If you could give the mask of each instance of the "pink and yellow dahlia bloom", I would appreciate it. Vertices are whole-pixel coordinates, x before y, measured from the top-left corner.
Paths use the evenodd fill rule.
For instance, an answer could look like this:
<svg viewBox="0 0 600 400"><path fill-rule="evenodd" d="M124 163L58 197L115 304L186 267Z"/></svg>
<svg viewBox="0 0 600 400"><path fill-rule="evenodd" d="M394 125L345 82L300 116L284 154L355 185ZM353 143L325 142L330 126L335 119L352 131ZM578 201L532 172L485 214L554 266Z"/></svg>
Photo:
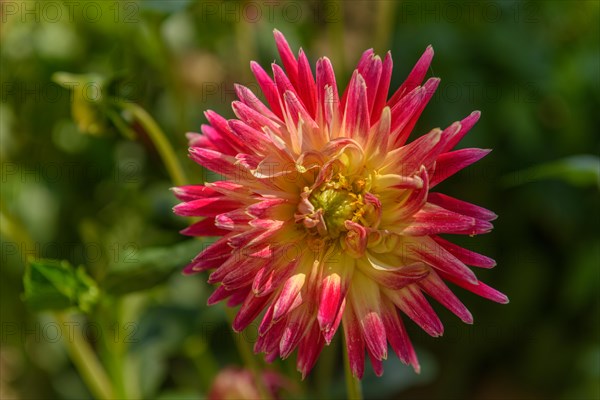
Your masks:
<svg viewBox="0 0 600 400"><path fill-rule="evenodd" d="M305 376L314 365L324 345L330 344L341 323L353 375L360 378L364 369L365 349L377 375L383 373L382 362L387 357L388 343L401 360L419 370L419 364L403 323L402 313L432 336L441 336L444 328L425 295L436 300L468 324L473 322L472 315L447 286L446 281L501 304L508 301L505 295L479 281L470 267L491 268L496 264L492 259L460 247L442 238L442 234L477 235L491 231L494 212L434 191L435 185L488 154L489 150L472 148L452 150L480 118L478 110L443 130L437 128L407 144L407 140L418 119L439 84L439 78L431 78L421 85L433 58L433 48L427 48L403 84L388 98L393 63L389 51L383 60L370 49L364 52L345 91L340 96L332 65L326 57L317 60L315 76L302 49L296 59L283 35L275 30L275 39L285 69L272 63L273 79L254 61L250 65L268 104L261 102L247 87L236 85L237 100L231 105L237 118L228 120L212 111L205 112L209 124L202 126L202 134L189 133L191 159L228 179L174 189L181 202L174 211L181 216L205 217L182 232L194 236L223 236L199 254L184 271L188 273L213 270L208 281L219 285L208 300L209 305L227 299L227 306L240 306L232 328L239 332L260 316L259 335L254 351L266 353L266 360L288 357L297 347L297 369Z"/></svg>

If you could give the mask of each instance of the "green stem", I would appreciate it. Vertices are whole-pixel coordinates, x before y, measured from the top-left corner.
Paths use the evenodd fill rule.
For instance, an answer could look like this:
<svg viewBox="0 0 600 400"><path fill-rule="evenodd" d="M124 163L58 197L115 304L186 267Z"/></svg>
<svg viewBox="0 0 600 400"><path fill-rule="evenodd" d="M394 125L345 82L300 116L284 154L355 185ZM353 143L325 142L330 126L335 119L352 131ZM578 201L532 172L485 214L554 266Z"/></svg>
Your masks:
<svg viewBox="0 0 600 400"><path fill-rule="evenodd" d="M68 351L75 366L79 372L83 380L91 391L95 398L103 400L115 399L114 390L109 378L91 347L84 339L79 331L76 329L73 335L65 335L66 338L65 343ZM67 324L67 319L57 312L56 317L60 325L69 326L72 324Z"/></svg>
<svg viewBox="0 0 600 400"><path fill-rule="evenodd" d="M334 340L330 345L325 347L321 353L316 368L316 374L315 378L316 382L316 392L319 398L326 398L328 394L327 391L331 383L337 357L339 344L338 340Z"/></svg>
<svg viewBox="0 0 600 400"><path fill-rule="evenodd" d="M103 335L103 346L104 353L101 353L105 365L107 365L107 369L114 387L114 391L117 398L127 398L127 393L125 387L124 369L126 361L127 344L124 339L122 330L121 307L121 299L110 299L108 303L99 305L99 310L97 318L102 328L106 332L113 332L112 336L109 334Z"/></svg>
<svg viewBox="0 0 600 400"><path fill-rule="evenodd" d="M344 364L345 376L347 392L347 398L354 400L362 400L362 393L361 384L359 380L353 376L350 366L349 358L347 350L345 343L345 335L343 335L344 339L344 345L342 350L344 357Z"/></svg>
<svg viewBox="0 0 600 400"><path fill-rule="evenodd" d="M384 55L389 47L389 41L391 34L395 13L396 2L384 0L377 2L377 7L376 24L374 36L374 47L377 53Z"/></svg>
<svg viewBox="0 0 600 400"><path fill-rule="evenodd" d="M234 336L233 339L240 355L246 368L250 370L256 384L261 399L271 399L272 397L267 389L266 389L260 367L250 346L250 343L238 336ZM231 307L226 307L226 311L230 326L235 318L235 312Z"/></svg>
<svg viewBox="0 0 600 400"><path fill-rule="evenodd" d="M116 105L129 112L138 120L156 147L170 176L173 183L178 186L185 185L188 181L184 171L171 145L166 136L154 119L141 107L137 104L120 100L115 100Z"/></svg>

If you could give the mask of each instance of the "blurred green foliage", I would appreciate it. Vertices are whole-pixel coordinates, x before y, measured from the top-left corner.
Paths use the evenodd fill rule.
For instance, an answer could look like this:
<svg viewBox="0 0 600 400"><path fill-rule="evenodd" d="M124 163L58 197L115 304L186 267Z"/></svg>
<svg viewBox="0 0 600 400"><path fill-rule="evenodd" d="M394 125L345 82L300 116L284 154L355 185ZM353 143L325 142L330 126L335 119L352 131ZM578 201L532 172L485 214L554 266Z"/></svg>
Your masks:
<svg viewBox="0 0 600 400"><path fill-rule="evenodd" d="M204 307L210 291L205 275L185 277L176 272L205 244L177 234L187 223L170 212L175 203L168 172L147 132L126 109L107 107L106 99L117 98L142 106L158 121L194 183L211 176L187 159L185 131L198 131L206 108L232 118L233 82L257 88L248 72L251 58L266 66L277 58L271 29L281 29L294 48L302 46L313 63L322 55L331 57L342 88L363 50L373 46L380 54L390 48L396 63L391 87L398 87L428 43L437 51L430 73L443 81L414 131L418 134L451 123L480 108L483 117L460 146L495 149L486 159L441 185L440 191L489 208L500 216L491 235L455 240L498 260L495 271L478 271L478 276L507 294L512 303L503 307L456 290L475 316L475 324L467 327L438 307L447 331L442 339L433 339L411 325L409 329L422 363L423 375L417 376L391 356L383 378L375 379L369 371L363 383L368 397L428 399L555 398L600 398L600 284L599 203L600 56L599 5L598 1L482 2L354 1L350 2L284 1L271 3L216 1L148 1L0 2L1 88L0 120L2 264L0 283L2 398L87 398L91 396L59 343L47 328L56 323L51 314L37 314L22 301L21 293L31 298L34 286L22 287L28 257L64 260L87 271L33 263L30 272L46 276L72 305L82 303L64 290L62 279L43 271L67 272L70 280L89 275L103 292L89 315L74 317L107 368L120 398L197 398L205 393L219 368L239 362L233 340L254 341L252 329L235 338L229 332L223 306ZM344 397L339 342L324 353L315 373L291 397L314 395ZM291 359L274 365L297 381ZM324 384L318 377L328 372L327 362L334 367L334 385Z"/></svg>

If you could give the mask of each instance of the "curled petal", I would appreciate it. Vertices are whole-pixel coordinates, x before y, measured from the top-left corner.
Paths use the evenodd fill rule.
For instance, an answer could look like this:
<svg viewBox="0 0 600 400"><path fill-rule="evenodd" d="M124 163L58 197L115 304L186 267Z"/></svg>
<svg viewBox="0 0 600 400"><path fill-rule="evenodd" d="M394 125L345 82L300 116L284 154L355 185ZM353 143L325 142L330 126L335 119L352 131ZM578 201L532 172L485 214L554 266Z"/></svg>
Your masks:
<svg viewBox="0 0 600 400"><path fill-rule="evenodd" d="M345 237L344 242L346 247L345 248L352 257L358 258L363 256L365 252L367 245L367 230L361 225L351 221L345 221L345 226L348 231Z"/></svg>

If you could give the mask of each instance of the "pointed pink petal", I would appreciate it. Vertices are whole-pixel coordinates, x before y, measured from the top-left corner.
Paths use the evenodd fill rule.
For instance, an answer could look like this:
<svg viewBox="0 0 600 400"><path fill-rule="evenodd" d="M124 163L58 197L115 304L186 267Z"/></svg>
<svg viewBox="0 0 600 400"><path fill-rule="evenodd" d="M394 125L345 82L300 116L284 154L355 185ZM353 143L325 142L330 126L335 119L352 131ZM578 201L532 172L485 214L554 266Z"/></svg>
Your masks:
<svg viewBox="0 0 600 400"><path fill-rule="evenodd" d="M261 133L262 137L266 137L264 140L272 141L268 136L264 134L263 128L267 127L274 131L278 131L280 127L283 123L277 122L267 117L266 116L240 101L234 101L232 104L232 108L235 114L238 118L249 126ZM246 140L244 138L240 140Z"/></svg>
<svg viewBox="0 0 600 400"><path fill-rule="evenodd" d="M282 283L287 280L298 264L298 260L293 260L289 262L285 263L286 259L276 259L280 261L262 268L257 272L252 285L252 289L256 296L263 296L271 293L275 290L279 288ZM285 262L283 266L279 266L279 262Z"/></svg>
<svg viewBox="0 0 600 400"><path fill-rule="evenodd" d="M314 366L320 353L321 353L325 343L317 324L313 324L311 329L303 337L298 347L297 368L302 374L302 379L304 379Z"/></svg>
<svg viewBox="0 0 600 400"><path fill-rule="evenodd" d="M385 328L381 319L381 316L379 312L370 312L360 318L366 346L370 355L379 360L386 359L387 357L387 345Z"/></svg>
<svg viewBox="0 0 600 400"><path fill-rule="evenodd" d="M209 245L193 259L191 263L184 269L184 273L188 274L203 271L209 269L215 268L223 263L225 258L229 257L233 249L228 245L229 235L222 237L212 244Z"/></svg>
<svg viewBox="0 0 600 400"><path fill-rule="evenodd" d="M333 68L329 59L325 57L318 60L316 68L317 96L317 104L318 108L317 119L322 126L326 120L330 122L329 127L331 129L331 122L332 115L328 115L329 111L327 110L332 110L334 114L338 114L340 103L335 75ZM327 88L330 88L331 94L331 98L328 98L327 92Z"/></svg>
<svg viewBox="0 0 600 400"><path fill-rule="evenodd" d="M336 323L339 324L345 303L345 299L352 275L353 266L349 265L338 268L327 268L324 272L320 289L317 318L318 324L320 328L325 336L327 343L329 343L334 334L337 327Z"/></svg>
<svg viewBox="0 0 600 400"><path fill-rule="evenodd" d="M389 107L385 107L382 112L377 115L378 120L371 129L371 133L369 136L369 143L365 152L369 158L369 161L374 160L374 164L378 167L381 159L384 159L388 151L388 140L390 133L391 116ZM373 116L372 114L371 119L373 124Z"/></svg>
<svg viewBox="0 0 600 400"><path fill-rule="evenodd" d="M220 282L230 273L235 273L242 270L242 268L248 261L247 255L239 251L236 251L224 262L214 271L210 275L208 279L208 283L212 284Z"/></svg>
<svg viewBox="0 0 600 400"><path fill-rule="evenodd" d="M195 162L212 171L228 177L237 177L243 172L245 168L238 164L236 158L219 152L207 149L203 149L198 147L189 148L190 156Z"/></svg>
<svg viewBox="0 0 600 400"><path fill-rule="evenodd" d="M477 219L450 211L433 204L427 203L412 217L412 221L409 226L403 229L400 233L404 235L415 236L428 236L441 233L474 235L479 234L488 233L493 227L491 223L487 221Z"/></svg>
<svg viewBox="0 0 600 400"><path fill-rule="evenodd" d="M365 351L365 347L362 335L362 330L351 304L347 304L346 308L343 315L342 322L345 337L346 349L348 356L351 370L354 377L361 379L364 373Z"/></svg>
<svg viewBox="0 0 600 400"><path fill-rule="evenodd" d="M214 218L206 218L195 223L188 227L180 231L181 234L189 236L199 236L197 237L206 236L221 236L230 232L227 231L216 226Z"/></svg>
<svg viewBox="0 0 600 400"><path fill-rule="evenodd" d="M381 76L377 87L377 91L375 99L371 113L371 125L378 121L384 108L386 105L389 88L391 80L393 63L392 60L391 53L388 51L383 62Z"/></svg>
<svg viewBox="0 0 600 400"><path fill-rule="evenodd" d="M457 316L464 322L470 324L474 323L472 315L469 311L447 286L446 286L441 278L433 271L432 271L426 279L421 280L418 284L422 289Z"/></svg>
<svg viewBox="0 0 600 400"><path fill-rule="evenodd" d="M274 35L277 47L284 66L288 76L293 84L297 86L298 80L298 64L289 45L287 41L281 32L277 30L274 30Z"/></svg>
<svg viewBox="0 0 600 400"><path fill-rule="evenodd" d="M422 263L414 263L416 264L401 267L401 268L395 270L385 271L371 269L366 273L379 284L387 288L397 290L420 281L428 276L431 270L430 267Z"/></svg>
<svg viewBox="0 0 600 400"><path fill-rule="evenodd" d="M469 250L463 248L455 244L448 241L437 236L432 237L437 243L443 247L458 259L465 264L477 267L484 268L493 268L496 264L495 260L485 256Z"/></svg>
<svg viewBox="0 0 600 400"><path fill-rule="evenodd" d="M251 285L257 271L265 264L265 260L248 258L243 262L238 264L237 268L227 274L221 281L222 283L227 289L232 290L238 289L242 287L246 287Z"/></svg>
<svg viewBox="0 0 600 400"><path fill-rule="evenodd" d="M220 258L215 258L207 260L201 260L193 261L184 268L183 273L185 275L189 275L198 273L206 270L218 268L220 266L225 262L227 255L224 255Z"/></svg>
<svg viewBox="0 0 600 400"><path fill-rule="evenodd" d="M278 213L277 212L278 206L290 203L285 199L276 198L270 199L269 198L253 204L246 209L247 213L253 216L251 217L264 219L265 218L271 218L275 217Z"/></svg>
<svg viewBox="0 0 600 400"><path fill-rule="evenodd" d="M274 304L274 320L278 320L285 314L302 304L302 296L301 291L304 286L306 279L306 274L302 273L298 273L288 278L285 283Z"/></svg>
<svg viewBox="0 0 600 400"><path fill-rule="evenodd" d="M240 332L248 326L260 313L263 309L266 304L270 301L270 296L256 297L251 291L247 296L236 316L233 322L232 326L235 331Z"/></svg>
<svg viewBox="0 0 600 400"><path fill-rule="evenodd" d="M243 140L238 139L231 131L226 119L217 113L211 110L207 110L204 114L210 124L210 128L203 128L203 132L208 132L214 135L218 135L227 142L227 146L235 150L236 153L241 152L245 153L248 149ZM235 154L225 153L231 155L236 155Z"/></svg>
<svg viewBox="0 0 600 400"><path fill-rule="evenodd" d="M413 256L430 265L438 270L457 277L459 279L469 282L476 285L478 281L474 273L463 263L429 237L421 237L417 238L411 238L412 242L409 242L403 250L405 251L407 256Z"/></svg>
<svg viewBox="0 0 600 400"><path fill-rule="evenodd" d="M367 352L367 353L376 376L381 377L382 376L384 371L383 366L383 362L380 360L374 357L373 356L370 352Z"/></svg>
<svg viewBox="0 0 600 400"><path fill-rule="evenodd" d="M355 271L349 296L351 300L353 309L362 331L362 336L365 342L368 352L377 359L381 360L387 358L387 345L385 328L381 319L380 305L381 299L378 284L360 272Z"/></svg>
<svg viewBox="0 0 600 400"><path fill-rule="evenodd" d="M307 312L309 310L298 310L299 312L294 313L288 317L286 325L279 344L279 351L282 359L286 359L298 345L300 341L311 327L314 323L310 321L312 319Z"/></svg>
<svg viewBox="0 0 600 400"><path fill-rule="evenodd" d="M437 89L440 81L438 78L430 78L422 88L415 89L399 102L392 107L392 123L391 134L392 142L396 147L404 144L408 138L419 117ZM407 102L408 107L402 105Z"/></svg>
<svg viewBox="0 0 600 400"><path fill-rule="evenodd" d="M301 101L297 97L295 93L291 91L284 92L284 103L289 114L294 127L297 127L300 120L301 120L306 124L308 128L313 129L317 129L318 127L316 123L311 116Z"/></svg>
<svg viewBox="0 0 600 400"><path fill-rule="evenodd" d="M372 55L367 59L366 59L363 65L359 65L358 71L364 79L367 90L368 110L370 115L372 113L377 93L379 83L382 73L382 62L379 56Z"/></svg>
<svg viewBox="0 0 600 400"><path fill-rule="evenodd" d="M303 50L300 48L298 62L298 92L308 112L314 120L317 118L316 106L317 104L317 91L314 78L307 58Z"/></svg>
<svg viewBox="0 0 600 400"><path fill-rule="evenodd" d="M185 203L180 203L173 208L174 213L181 216L197 216L214 217L219 214L231 211L242 206L242 204L236 200L232 200L225 197L212 197L210 198L206 198L195 200Z"/></svg>
<svg viewBox="0 0 600 400"><path fill-rule="evenodd" d="M223 286L218 286L214 291L209 297L207 301L207 305L213 305L227 298L233 294L234 292L233 290L229 290Z"/></svg>
<svg viewBox="0 0 600 400"><path fill-rule="evenodd" d="M252 218L246 213L244 209L237 209L230 212L220 214L215 217L215 226L221 229L231 231L235 231L239 232L247 230L248 224Z"/></svg>
<svg viewBox="0 0 600 400"><path fill-rule="evenodd" d="M430 66L434 53L433 48L429 45L405 81L389 100L388 105L392 107L407 94L410 92L422 82Z"/></svg>
<svg viewBox="0 0 600 400"><path fill-rule="evenodd" d="M387 289L384 290L385 294L391 299L398 308L410 318L426 332L431 336L436 337L443 335L443 326L439 318L429 303L418 288L411 285L400 290L393 292Z"/></svg>
<svg viewBox="0 0 600 400"><path fill-rule="evenodd" d="M185 202L202 198L211 197L219 194L215 190L209 187L200 185L185 185L187 186L182 186L171 188L175 196L180 200Z"/></svg>
<svg viewBox="0 0 600 400"><path fill-rule="evenodd" d="M285 319L280 320L280 321L273 323L266 329L259 336L255 344L254 349L255 353L261 352L268 353L274 353L279 354L279 343L283 334L287 320ZM267 311L265 317L269 315L269 309L272 309L272 305ZM263 323L260 324L262 327L264 322L266 326L266 322L263 318Z"/></svg>
<svg viewBox="0 0 600 400"><path fill-rule="evenodd" d="M370 125L367 97L367 88L364 79L356 70L349 85L348 100L346 104L342 126L342 131L345 136L359 141L359 143L366 143Z"/></svg>
<svg viewBox="0 0 600 400"><path fill-rule="evenodd" d="M364 70L367 65L374 55L373 48L364 51L358 63L357 68L353 71L353 75L361 72L359 71ZM344 109L346 108L348 101L348 97L350 89L350 83L345 89L341 101L341 108Z"/></svg>
<svg viewBox="0 0 600 400"><path fill-rule="evenodd" d="M185 135L188 139L190 147L199 147L212 149L229 155L234 155L240 150L233 147L228 135L223 135L220 131L209 125L202 124L201 127L202 134L189 133Z"/></svg>
<svg viewBox="0 0 600 400"><path fill-rule="evenodd" d="M249 126L245 123L237 119L233 119L228 121L230 128L237 137L245 142L250 151L249 153L263 156L269 153L273 149L273 145L269 137L264 133Z"/></svg>
<svg viewBox="0 0 600 400"><path fill-rule="evenodd" d="M498 303L505 304L509 303L509 300L507 296L493 288L490 287L482 282L478 282L478 284L474 284L441 271L440 274L443 278L461 287L470 291L475 294Z"/></svg>
<svg viewBox="0 0 600 400"><path fill-rule="evenodd" d="M480 111L474 111L467 117L460 121L461 125L461 129L454 135L450 139L442 150L442 152L447 152L454 148L460 141L470 130L475 124L479 119L481 114Z"/></svg>
<svg viewBox="0 0 600 400"><path fill-rule="evenodd" d="M429 133L420 137L407 145L398 148L390 153L388 158L392 161L388 166L384 167L386 171L403 176L410 176L419 171L423 162L435 148L442 138L442 132L438 129L434 129Z"/></svg>
<svg viewBox="0 0 600 400"><path fill-rule="evenodd" d="M258 328L258 332L260 336L264 336L273 325L274 327L273 314L273 304L271 304L267 309L267 310L264 315ZM255 350L255 352L259 352L257 351Z"/></svg>
<svg viewBox="0 0 600 400"><path fill-rule="evenodd" d="M235 91L237 96L243 104L253 109L267 118L273 121L277 124L281 124L282 121L266 106L258 98L250 89L242 85L238 84L234 84Z"/></svg>
<svg viewBox="0 0 600 400"><path fill-rule="evenodd" d="M250 291L249 288L242 288L244 289L239 289L233 292L225 304L229 307L235 307L243 303L246 299Z"/></svg>
<svg viewBox="0 0 600 400"><path fill-rule="evenodd" d="M336 316L335 319L328 330L323 330L322 333L326 343L329 345L338 329L342 319L345 308L346 302L346 298L343 298Z"/></svg>
<svg viewBox="0 0 600 400"><path fill-rule="evenodd" d="M419 373L420 367L417 357L407 332L394 304L385 296L383 296L383 310L382 314L387 336L388 339L392 348L402 362L408 365L412 365L416 373Z"/></svg>
<svg viewBox="0 0 600 400"><path fill-rule="evenodd" d="M280 97L275 83L268 75L260 65L253 61L251 63L251 69L261 89L264 94L266 99L272 110L279 119L283 120L283 116L280 104Z"/></svg>
<svg viewBox="0 0 600 400"><path fill-rule="evenodd" d="M275 84L277 88L279 94L279 98L283 98L283 95L288 91L292 92L299 99L300 99L297 92L295 87L290 80L283 70L279 65L272 63L272 68Z"/></svg>
<svg viewBox="0 0 600 400"><path fill-rule="evenodd" d="M478 219L487 221L491 221L497 218L497 215L491 211L486 209L441 193L429 193L427 201L451 211Z"/></svg>
<svg viewBox="0 0 600 400"><path fill-rule="evenodd" d="M432 177L431 182L432 187L443 181L454 174L481 159L491 152L491 150L487 149L467 148L441 154L437 157L435 171Z"/></svg>

